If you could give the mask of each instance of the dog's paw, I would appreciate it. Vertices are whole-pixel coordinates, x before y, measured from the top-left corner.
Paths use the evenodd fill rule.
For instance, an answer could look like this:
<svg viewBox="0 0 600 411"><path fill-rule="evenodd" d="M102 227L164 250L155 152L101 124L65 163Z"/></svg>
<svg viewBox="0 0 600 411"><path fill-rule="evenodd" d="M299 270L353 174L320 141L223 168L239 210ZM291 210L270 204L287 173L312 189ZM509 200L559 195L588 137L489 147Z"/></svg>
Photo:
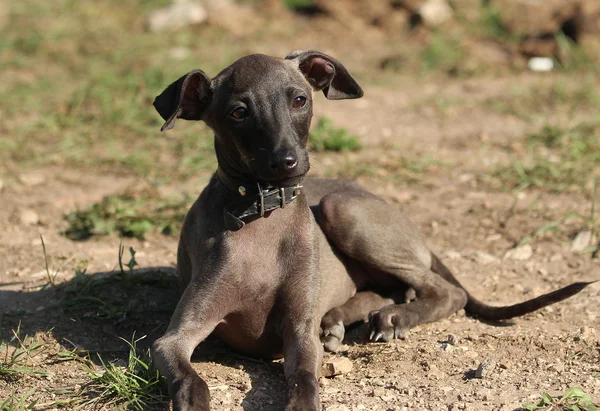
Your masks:
<svg viewBox="0 0 600 411"><path fill-rule="evenodd" d="M369 315L369 322L371 331L369 339L374 342L381 341L388 342L394 339L405 339L408 331L416 322L415 314L406 310L402 310L399 306L392 305L376 311L372 311Z"/></svg>
<svg viewBox="0 0 600 411"><path fill-rule="evenodd" d="M336 352L339 348L343 341L345 333L345 328L342 322L340 320L339 322L326 327L322 326L321 331L321 341L325 350L329 352Z"/></svg>
<svg viewBox="0 0 600 411"><path fill-rule="evenodd" d="M316 377L308 372L299 372L289 377L288 381L289 393L289 402L284 411L320 411L321 407L319 397L319 389Z"/></svg>
<svg viewBox="0 0 600 411"><path fill-rule="evenodd" d="M322 409L320 405L315 405L311 404L307 405L303 404L289 404L285 409L284 411L319 411Z"/></svg>
<svg viewBox="0 0 600 411"><path fill-rule="evenodd" d="M210 396L208 385L196 374L174 382L169 389L172 393L173 407L173 411L210 411L210 406L209 402Z"/></svg>
<svg viewBox="0 0 600 411"><path fill-rule="evenodd" d="M325 350L329 352L337 352L344 339L345 332L345 328L341 319L332 312L328 312L323 318L321 322L320 331L321 341Z"/></svg>

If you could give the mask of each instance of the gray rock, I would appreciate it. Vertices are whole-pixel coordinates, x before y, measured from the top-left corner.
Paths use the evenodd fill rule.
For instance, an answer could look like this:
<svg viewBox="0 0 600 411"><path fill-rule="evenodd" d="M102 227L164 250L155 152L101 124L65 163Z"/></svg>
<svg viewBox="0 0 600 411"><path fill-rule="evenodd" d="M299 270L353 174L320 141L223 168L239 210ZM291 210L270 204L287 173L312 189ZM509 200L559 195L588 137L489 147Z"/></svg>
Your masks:
<svg viewBox="0 0 600 411"><path fill-rule="evenodd" d="M30 209L21 209L18 213L18 219L21 224L31 226L39 224L39 218L38 214L34 211Z"/></svg>
<svg viewBox="0 0 600 411"><path fill-rule="evenodd" d="M427 0L424 4L420 6L418 13L425 25L431 28L439 26L449 20L453 17L453 10L447 2L446 0Z"/></svg>
<svg viewBox="0 0 600 411"><path fill-rule="evenodd" d="M488 375L494 369L496 364L494 360L491 358L486 358L483 362L479 364L478 368L476 370L474 376L476 378L483 378Z"/></svg>
<svg viewBox="0 0 600 411"><path fill-rule="evenodd" d="M208 18L208 14L205 8L200 3L192 1L181 1L173 4L165 8L157 10L149 14L146 25L149 31L156 32L179 29L186 26L205 22Z"/></svg>
<svg viewBox="0 0 600 411"><path fill-rule="evenodd" d="M533 254L533 250L530 244L526 244L521 246L508 250L504 256L504 259L520 260L522 261L527 260L531 258Z"/></svg>
<svg viewBox="0 0 600 411"><path fill-rule="evenodd" d="M345 374L351 371L353 366L351 361L345 357L334 357L329 359L324 362L321 368L321 375L325 377L332 377L338 375Z"/></svg>
<svg viewBox="0 0 600 411"><path fill-rule="evenodd" d="M453 350L454 349L452 345L448 343L445 342L441 344L441 349L446 352L449 352Z"/></svg>
<svg viewBox="0 0 600 411"><path fill-rule="evenodd" d="M385 386L385 384L381 379L377 378L375 378L374 380L373 378L372 385L373 385L381 387Z"/></svg>
<svg viewBox="0 0 600 411"><path fill-rule="evenodd" d="M586 249L592 241L593 234L591 230L583 230L578 233L575 237L571 245L571 251L580 252Z"/></svg>
<svg viewBox="0 0 600 411"><path fill-rule="evenodd" d="M486 264L495 263L500 261L500 259L495 256L485 252L481 251L477 251L475 254L475 261L482 264Z"/></svg>
<svg viewBox="0 0 600 411"><path fill-rule="evenodd" d="M442 256L443 258L455 260L453 259L459 259L461 258L461 254L459 252L451 250L447 250L449 251L444 252Z"/></svg>

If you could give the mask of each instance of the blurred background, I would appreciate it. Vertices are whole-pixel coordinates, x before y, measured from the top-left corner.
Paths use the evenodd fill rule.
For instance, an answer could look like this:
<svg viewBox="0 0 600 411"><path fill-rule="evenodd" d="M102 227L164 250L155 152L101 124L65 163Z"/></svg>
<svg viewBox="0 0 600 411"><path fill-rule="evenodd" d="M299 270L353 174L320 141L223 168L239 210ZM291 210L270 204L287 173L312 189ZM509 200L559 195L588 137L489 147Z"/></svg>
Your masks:
<svg viewBox="0 0 600 411"><path fill-rule="evenodd" d="M212 76L239 57L253 52L284 56L293 49L317 49L340 59L367 89L365 101L351 105L322 104L337 112L331 120L362 138L364 146L383 142L402 143L413 128L426 127L443 120L464 135L493 134L488 120L452 114L478 99L501 125L516 118L551 115L550 123L556 123L561 112L575 114L597 102L595 77L600 36L600 5L596 0L552 1L512 0L377 0L371 1L347 0L207 0L203 1L137 0L80 2L63 0L49 2L4 0L0 5L0 156L2 173L13 173L24 168L54 165L98 168L134 173L153 183L179 175L190 176L205 166L212 171L211 140L190 125L178 127L175 133L158 135L160 120L151 106L154 97L167 85L192 68L200 68ZM407 114L424 117L434 110L440 120L418 125ZM423 131L421 138L443 138L443 127ZM467 87L478 79L486 79L472 91ZM449 94L441 90L453 87L464 88ZM568 111L556 109L564 103ZM503 137L497 143L508 144Z"/></svg>
<svg viewBox="0 0 600 411"><path fill-rule="evenodd" d="M177 240L184 214L216 169L211 132L200 122L178 122L175 129L161 134L162 120L151 105L155 96L183 74L198 67L212 77L242 55L261 53L283 57L294 49L316 49L340 60L364 88L365 97L350 101L329 101L317 95L310 141L312 176L351 178L407 212L469 289L497 304L528 298L574 280L598 278L600 272L596 180L600 175L600 0L273 0L0 0L0 338L15 344L13 330L73 349L63 338L88 350L124 345L117 335L131 341L132 329L156 337L165 329L175 297L158 305L165 283L113 283L91 288L87 275L105 271L175 265ZM558 339L537 344L545 350L520 350L522 346L537 346L506 336L469 342L482 356L493 351L488 342L505 348L509 370L486 395L490 403L521 404L541 390L581 386L591 394L600 395L592 364L598 364L599 349L589 349L573 361L572 352L579 345L560 329L592 323L600 313L582 300L575 299L521 325L520 334L539 342L538 325L551 320ZM44 357L34 357L31 367L39 365L65 378L62 382L32 379L21 385L0 383L0 397L21 399L30 387L39 388L34 397L47 404L55 400L49 393L63 385L85 384L90 377L79 365L48 365ZM451 389L433 396L422 379L420 409L447 409L461 389L463 363L436 362ZM552 386L537 372L540 357L549 363L560 357L577 371ZM342 381L333 385L374 411L380 398ZM424 369L408 355L426 342L411 342L399 366L417 380ZM451 325L474 335L498 330L462 317ZM217 389L215 401L241 402L249 388L243 385L231 390L233 400ZM529 387L510 377L510 366L527 365ZM220 383L226 383L230 369L208 369ZM379 359L367 346L350 352ZM280 391L278 370L266 380ZM586 346L597 347L597 334L588 334ZM245 366L259 374L261 367L246 361ZM597 287L588 293L597 303ZM337 402L332 393L324 401Z"/></svg>

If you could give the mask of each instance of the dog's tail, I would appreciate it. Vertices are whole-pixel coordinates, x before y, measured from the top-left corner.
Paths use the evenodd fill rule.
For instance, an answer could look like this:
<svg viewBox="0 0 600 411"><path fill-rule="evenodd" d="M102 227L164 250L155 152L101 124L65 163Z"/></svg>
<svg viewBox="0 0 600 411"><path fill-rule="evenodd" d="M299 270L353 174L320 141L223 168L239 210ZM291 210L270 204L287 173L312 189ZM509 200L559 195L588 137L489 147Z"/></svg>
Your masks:
<svg viewBox="0 0 600 411"><path fill-rule="evenodd" d="M467 293L468 301L465 307L466 312L482 319L492 321L496 321L508 319L524 315L535 311L541 308L566 299L578 293L586 287L597 281L587 282L577 282L538 297L523 302L508 306L490 306L476 299L461 285L451 272L440 260L436 255L432 253L432 264L431 269L446 280L454 285L463 289Z"/></svg>

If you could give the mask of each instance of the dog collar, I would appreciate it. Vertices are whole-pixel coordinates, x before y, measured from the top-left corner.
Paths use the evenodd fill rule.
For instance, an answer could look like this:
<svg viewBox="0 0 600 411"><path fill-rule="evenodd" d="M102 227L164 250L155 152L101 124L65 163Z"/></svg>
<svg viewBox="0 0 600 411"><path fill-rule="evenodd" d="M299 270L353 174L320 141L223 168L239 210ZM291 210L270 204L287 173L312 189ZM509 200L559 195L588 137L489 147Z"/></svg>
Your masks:
<svg viewBox="0 0 600 411"><path fill-rule="evenodd" d="M246 224L242 219L247 217L258 216L263 217L265 213L276 209L283 208L290 203L300 194L302 186L299 184L293 186L275 187L268 185L262 185L258 182L250 183L242 183L235 181L218 168L216 174L218 181L225 186L230 193L234 196L234 200L224 208L224 216L226 227L232 231L236 231L242 228Z"/></svg>

